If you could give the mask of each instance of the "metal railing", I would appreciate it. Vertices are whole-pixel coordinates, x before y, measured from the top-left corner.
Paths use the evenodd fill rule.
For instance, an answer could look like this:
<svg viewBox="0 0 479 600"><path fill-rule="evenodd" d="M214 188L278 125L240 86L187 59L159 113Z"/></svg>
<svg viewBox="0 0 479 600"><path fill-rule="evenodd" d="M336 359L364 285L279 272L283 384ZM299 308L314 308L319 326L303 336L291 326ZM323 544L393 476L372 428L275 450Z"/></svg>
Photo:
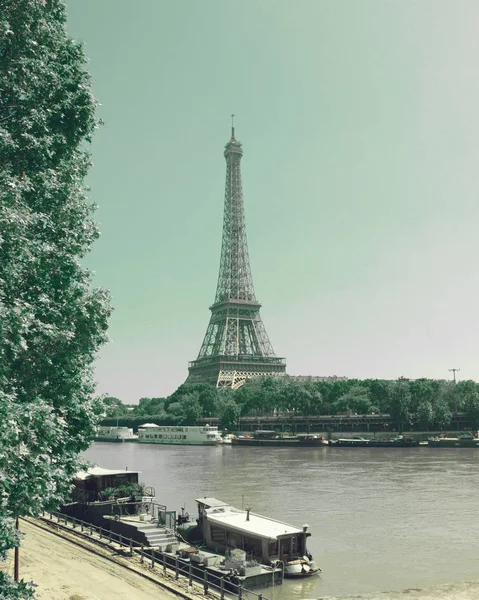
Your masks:
<svg viewBox="0 0 479 600"><path fill-rule="evenodd" d="M246 588L230 579L233 574L229 572L222 576L217 575L204 568L193 565L191 561L150 547L146 547L131 538L107 529L61 513L48 513L50 522L55 519L58 524L66 527L70 524L72 530L78 530L93 537L97 535L99 540L103 540L109 544L115 543L128 549L130 556L136 553L140 558L141 563L150 563L150 568L155 569L158 565L165 576L167 572L174 576L175 581L188 579L188 587L192 587L193 582L202 586L205 595L212 593L219 596L220 600L233 596L240 600L270 600L261 593ZM274 587L274 581L276 569L271 567L272 581ZM43 518L46 519L45 512Z"/></svg>

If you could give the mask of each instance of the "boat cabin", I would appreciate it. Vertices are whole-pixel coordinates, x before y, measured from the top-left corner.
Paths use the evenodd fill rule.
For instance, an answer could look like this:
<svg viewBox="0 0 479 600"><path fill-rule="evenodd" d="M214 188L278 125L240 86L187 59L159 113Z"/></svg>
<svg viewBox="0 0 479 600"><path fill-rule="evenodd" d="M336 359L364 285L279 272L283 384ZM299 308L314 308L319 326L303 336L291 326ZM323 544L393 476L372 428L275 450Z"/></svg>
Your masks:
<svg viewBox="0 0 479 600"><path fill-rule="evenodd" d="M306 541L310 535L307 531L307 524L301 529L282 522L252 513L250 509L242 510L237 509L217 499L204 497L196 500L199 512L198 525L207 547L213 550L226 553L237 548L243 550L248 554L267 565L276 560L287 561L294 557L301 557L307 554Z"/></svg>
<svg viewBox="0 0 479 600"><path fill-rule="evenodd" d="M116 470L110 470L96 466L90 468L86 471L82 471L78 472L73 480L74 488L71 495L77 501L89 502L99 500L103 491L107 488L113 488L133 484L138 484L138 479L139 471Z"/></svg>

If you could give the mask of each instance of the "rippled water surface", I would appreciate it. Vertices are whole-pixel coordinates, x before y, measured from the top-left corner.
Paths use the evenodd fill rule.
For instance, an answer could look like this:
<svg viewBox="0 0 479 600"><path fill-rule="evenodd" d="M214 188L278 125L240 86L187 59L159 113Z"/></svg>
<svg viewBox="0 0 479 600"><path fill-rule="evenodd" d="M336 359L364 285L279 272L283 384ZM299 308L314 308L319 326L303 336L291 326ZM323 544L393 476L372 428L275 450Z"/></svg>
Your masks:
<svg viewBox="0 0 479 600"><path fill-rule="evenodd" d="M155 487L158 501L177 511L183 506L196 517L196 497L213 496L237 506L251 506L253 511L297 525L308 523L313 536L309 539L309 549L322 569L322 576L299 581L288 581L274 592L275 600L300 600L316 598L357 598L366 600L470 600L479 599L479 449L431 449L426 447L397 449L369 448L266 448L172 446L96 443L86 453L86 458L106 468L126 468L141 471L140 481ZM264 595L273 596L269 588Z"/></svg>

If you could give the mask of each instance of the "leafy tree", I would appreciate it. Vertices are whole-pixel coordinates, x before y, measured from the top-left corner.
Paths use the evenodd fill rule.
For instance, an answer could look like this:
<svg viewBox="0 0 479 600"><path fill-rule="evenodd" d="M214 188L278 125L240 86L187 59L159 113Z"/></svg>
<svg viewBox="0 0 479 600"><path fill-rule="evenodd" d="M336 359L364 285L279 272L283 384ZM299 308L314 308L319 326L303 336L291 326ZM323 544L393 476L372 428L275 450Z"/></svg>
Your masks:
<svg viewBox="0 0 479 600"><path fill-rule="evenodd" d="M368 389L365 387L360 385L352 386L349 391L338 399L334 404L335 411L338 413L349 412L360 414L366 414L370 411L372 406L368 394Z"/></svg>
<svg viewBox="0 0 479 600"><path fill-rule="evenodd" d="M239 408L241 417L249 414L255 404L254 393L250 385L246 384L236 390L234 394L234 398L235 402Z"/></svg>
<svg viewBox="0 0 479 600"><path fill-rule="evenodd" d="M476 427L479 423L479 395L478 391L475 386L469 385L462 390L462 403L464 411L468 417L474 424Z"/></svg>
<svg viewBox="0 0 479 600"><path fill-rule="evenodd" d="M182 423L187 426L196 425L201 417L203 413L201 405L199 399L199 392L192 392L182 396L179 402L180 409L180 413L182 416Z"/></svg>
<svg viewBox="0 0 479 600"><path fill-rule="evenodd" d="M127 406L122 403L118 398L114 397L105 397L103 401L105 408L105 418L118 418L128 414L128 410Z"/></svg>
<svg viewBox="0 0 479 600"><path fill-rule="evenodd" d="M92 364L99 347L105 340L109 312L108 295L105 291L91 288L91 275L80 263L99 233L91 217L93 208L86 200L83 180L91 163L85 145L96 127L95 105L82 47L67 36L65 30L65 8L60 0L0 0L0 423L0 560L4 559L8 550L19 543L14 527L16 517L56 509L68 493L71 479L79 468L79 453L87 448L103 406L95 397ZM14 583L0 570L0 594L11 599L32 597L25 583Z"/></svg>
<svg viewBox="0 0 479 600"><path fill-rule="evenodd" d="M133 414L143 416L156 415L165 413L165 398L146 398L144 397L139 399L139 404L133 408Z"/></svg>
<svg viewBox="0 0 479 600"><path fill-rule="evenodd" d="M457 406L459 411L463 411L472 416L474 412L473 408L476 396L479 391L479 385L475 382L471 380L463 380L455 384L455 390Z"/></svg>
<svg viewBox="0 0 479 600"><path fill-rule="evenodd" d="M240 415L240 408L233 398L228 394L220 394L217 401L218 414L220 421L220 426L225 429L232 430L236 428Z"/></svg>
<svg viewBox="0 0 479 600"><path fill-rule="evenodd" d="M214 416L216 411L216 405L218 398L218 393L216 388L212 386L207 387L202 389L199 393L199 401L202 408L202 416L207 417Z"/></svg>
<svg viewBox="0 0 479 600"><path fill-rule="evenodd" d="M390 396L390 413L392 418L396 420L401 430L402 430L404 422L410 422L411 418L411 394L406 381L398 381L393 384Z"/></svg>
<svg viewBox="0 0 479 600"><path fill-rule="evenodd" d="M434 413L433 408L429 400L420 400L417 410L417 415L418 421L421 426L426 429L430 427L434 420Z"/></svg>
<svg viewBox="0 0 479 600"><path fill-rule="evenodd" d="M391 388L388 381L375 379L373 380L365 380L364 383L367 384L369 391L369 396L373 407L377 407L374 412L386 413L389 409L390 394Z"/></svg>
<svg viewBox="0 0 479 600"><path fill-rule="evenodd" d="M439 428L443 428L450 424L452 416L452 413L444 396L438 396L433 408L433 424Z"/></svg>
<svg viewBox="0 0 479 600"><path fill-rule="evenodd" d="M168 405L167 414L177 417L178 419L182 419L183 417L182 408L180 402L174 402Z"/></svg>
<svg viewBox="0 0 479 600"><path fill-rule="evenodd" d="M311 415L318 414L320 410L322 398L320 393L315 386L308 382L301 382L293 379L285 382L279 390L281 400L280 407L294 412L300 415Z"/></svg>
<svg viewBox="0 0 479 600"><path fill-rule="evenodd" d="M419 404L429 403L432 407L436 403L440 393L440 383L437 381L424 378L410 381L409 380L408 385L411 397L411 404L410 409L412 413L416 413L418 409Z"/></svg>

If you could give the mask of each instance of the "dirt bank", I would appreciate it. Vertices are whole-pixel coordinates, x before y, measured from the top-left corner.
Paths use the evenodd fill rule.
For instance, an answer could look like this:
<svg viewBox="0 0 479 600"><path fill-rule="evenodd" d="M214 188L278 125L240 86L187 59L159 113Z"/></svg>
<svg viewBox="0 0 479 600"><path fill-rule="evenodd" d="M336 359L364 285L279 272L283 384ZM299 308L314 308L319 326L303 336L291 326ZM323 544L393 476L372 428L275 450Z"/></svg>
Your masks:
<svg viewBox="0 0 479 600"><path fill-rule="evenodd" d="M178 597L153 582L130 570L84 548L80 547L65 539L25 521L21 521L20 526L25 535L20 551L20 577L27 581L32 580L38 585L36 594L39 600L122 600L178 600ZM8 560L9 572L13 571L13 560Z"/></svg>

